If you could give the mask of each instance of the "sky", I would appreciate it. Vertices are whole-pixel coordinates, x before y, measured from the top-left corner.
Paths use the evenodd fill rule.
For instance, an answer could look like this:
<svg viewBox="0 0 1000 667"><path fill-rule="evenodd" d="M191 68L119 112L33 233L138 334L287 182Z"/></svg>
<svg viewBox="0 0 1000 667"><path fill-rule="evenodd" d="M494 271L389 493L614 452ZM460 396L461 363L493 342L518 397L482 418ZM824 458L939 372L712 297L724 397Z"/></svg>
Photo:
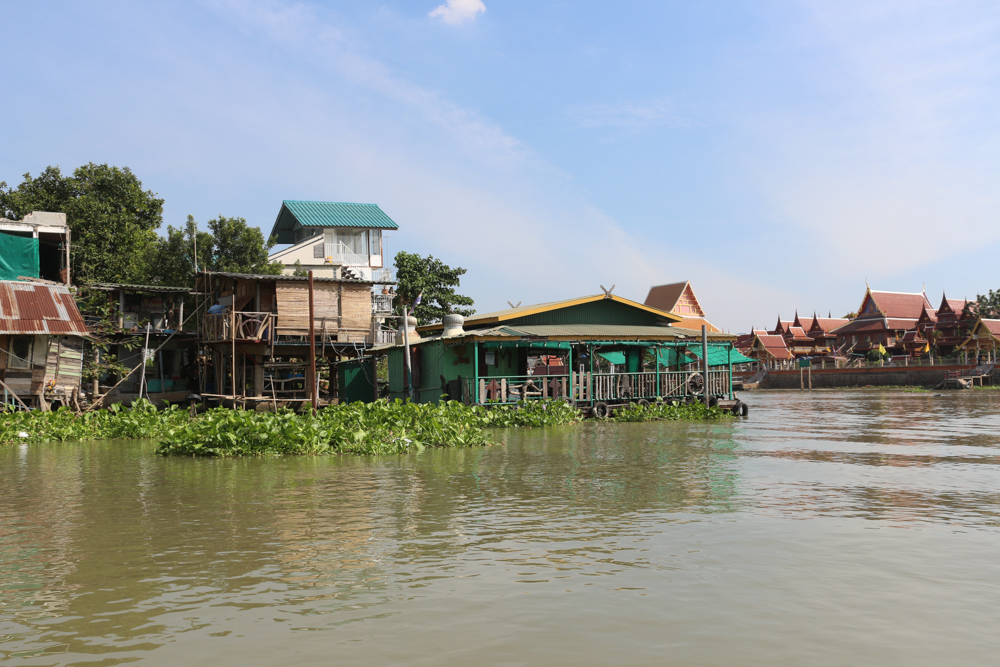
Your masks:
<svg viewBox="0 0 1000 667"><path fill-rule="evenodd" d="M927 292L932 304L1000 287L1000 5L994 2L851 1L653 2L442 0L303 2L222 0L154 2L0 0L5 35L0 64L5 99L0 108L0 180L12 185L52 164L68 172L89 162L127 166L164 201L164 225L180 226L189 213L202 223L219 215L240 216L269 233L284 198L376 203L399 225L387 248L431 255L468 271L460 286L481 311L593 294L613 285L615 294L642 302L651 285L690 280L711 321L732 333L772 325L778 316L842 314L858 308L866 289Z"/></svg>

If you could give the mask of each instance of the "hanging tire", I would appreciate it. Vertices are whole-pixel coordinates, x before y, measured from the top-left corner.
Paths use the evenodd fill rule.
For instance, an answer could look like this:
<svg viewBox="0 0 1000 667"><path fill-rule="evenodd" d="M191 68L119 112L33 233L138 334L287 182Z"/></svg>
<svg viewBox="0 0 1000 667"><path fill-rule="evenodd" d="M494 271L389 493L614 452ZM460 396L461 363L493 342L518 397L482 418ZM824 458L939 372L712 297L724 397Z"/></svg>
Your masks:
<svg viewBox="0 0 1000 667"><path fill-rule="evenodd" d="M717 407L719 401L718 397L712 395L709 399L708 404L710 408L713 408Z"/></svg>
<svg viewBox="0 0 1000 667"><path fill-rule="evenodd" d="M646 399L639 399L637 402L638 405L643 408L647 408L650 407L650 402Z"/></svg>
<svg viewBox="0 0 1000 667"><path fill-rule="evenodd" d="M740 410L741 408L740 416L745 417L747 417L749 412L749 405L740 401Z"/></svg>
<svg viewBox="0 0 1000 667"><path fill-rule="evenodd" d="M602 402L598 402L593 405L592 412L593 416L598 419L605 419L610 416L611 412L610 408L606 403Z"/></svg>

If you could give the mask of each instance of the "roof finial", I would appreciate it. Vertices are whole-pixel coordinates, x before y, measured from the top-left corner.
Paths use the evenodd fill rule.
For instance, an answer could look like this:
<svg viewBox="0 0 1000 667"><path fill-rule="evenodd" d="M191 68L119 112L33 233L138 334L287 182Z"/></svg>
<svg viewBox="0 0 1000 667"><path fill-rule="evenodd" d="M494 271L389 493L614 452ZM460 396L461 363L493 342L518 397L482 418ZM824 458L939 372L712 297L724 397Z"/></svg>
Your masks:
<svg viewBox="0 0 1000 667"><path fill-rule="evenodd" d="M614 283L610 289L606 288L602 285L599 285L604 293L604 298L608 299L612 299L612 293L615 288L615 284Z"/></svg>
<svg viewBox="0 0 1000 667"><path fill-rule="evenodd" d="M520 306L522 302L520 301L515 305L510 301L508 300L507 302L511 309L517 308L520 307Z"/></svg>

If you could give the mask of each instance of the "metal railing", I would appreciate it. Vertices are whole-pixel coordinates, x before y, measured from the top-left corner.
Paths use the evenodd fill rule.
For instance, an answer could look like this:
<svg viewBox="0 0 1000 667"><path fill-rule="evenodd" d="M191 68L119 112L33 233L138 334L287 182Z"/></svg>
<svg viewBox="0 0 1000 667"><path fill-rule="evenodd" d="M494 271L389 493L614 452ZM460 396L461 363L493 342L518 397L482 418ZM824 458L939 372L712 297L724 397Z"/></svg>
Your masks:
<svg viewBox="0 0 1000 667"><path fill-rule="evenodd" d="M328 263L353 267L369 267L370 263L370 259L359 255L350 250L343 242L338 242L334 243L324 243L324 252L325 258Z"/></svg>
<svg viewBox="0 0 1000 667"><path fill-rule="evenodd" d="M395 344L398 332L395 330L376 330L375 335L375 343L378 345L388 345Z"/></svg>
<svg viewBox="0 0 1000 667"><path fill-rule="evenodd" d="M393 282L392 270L388 268L372 269L372 281L376 283L386 283Z"/></svg>
<svg viewBox="0 0 1000 667"><path fill-rule="evenodd" d="M376 314L392 312L392 303L394 295L390 294L372 294L372 313Z"/></svg>

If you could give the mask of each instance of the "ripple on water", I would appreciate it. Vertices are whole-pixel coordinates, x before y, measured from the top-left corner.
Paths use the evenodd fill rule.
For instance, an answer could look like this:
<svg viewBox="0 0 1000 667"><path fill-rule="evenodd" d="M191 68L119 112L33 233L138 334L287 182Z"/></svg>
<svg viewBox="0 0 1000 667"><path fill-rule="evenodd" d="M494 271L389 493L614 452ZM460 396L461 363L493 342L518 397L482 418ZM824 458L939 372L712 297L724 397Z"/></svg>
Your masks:
<svg viewBox="0 0 1000 667"><path fill-rule="evenodd" d="M0 653L23 664L173 664L180 654L220 663L275 662L358 664L396 662L415 664L521 663L572 664L623 663L798 664L983 662L1000 648L992 627L1000 602L998 546L1000 397L989 391L937 396L881 391L750 393L751 418L718 423L608 424L502 432L506 446L374 459L337 457L258 461L163 460L135 443L56 444L0 451Z"/></svg>

